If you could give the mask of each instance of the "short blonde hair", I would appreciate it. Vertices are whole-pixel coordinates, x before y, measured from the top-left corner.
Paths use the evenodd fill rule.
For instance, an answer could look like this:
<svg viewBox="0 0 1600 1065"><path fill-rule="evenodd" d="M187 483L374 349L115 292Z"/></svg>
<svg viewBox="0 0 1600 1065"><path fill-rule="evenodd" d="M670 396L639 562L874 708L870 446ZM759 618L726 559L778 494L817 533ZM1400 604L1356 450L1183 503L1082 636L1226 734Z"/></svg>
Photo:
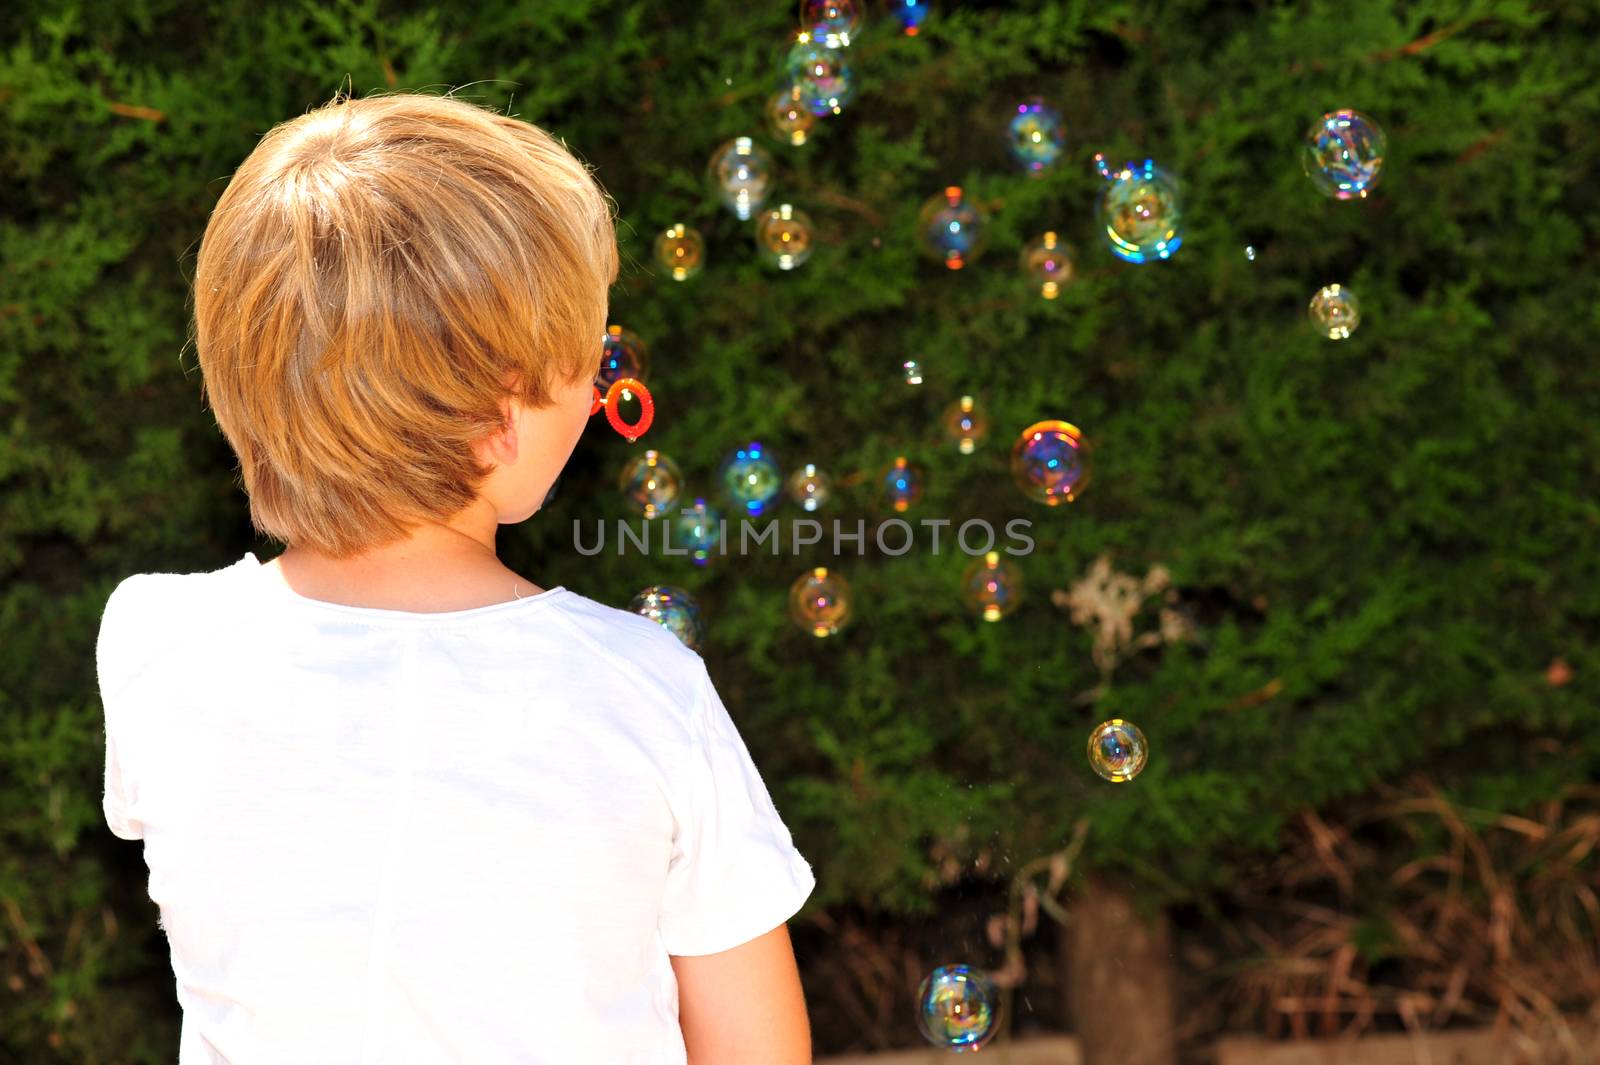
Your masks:
<svg viewBox="0 0 1600 1065"><path fill-rule="evenodd" d="M527 123L448 96L393 92L354 100L345 96L271 129L238 168L207 223L196 265L194 334L206 400L237 457L255 528L275 539L345 559L402 537L422 519L446 519L470 504L489 469L478 466L469 443L503 424L500 403L510 395L535 408L549 404L551 386L595 375L618 258L611 204L585 165L548 133Z"/></svg>

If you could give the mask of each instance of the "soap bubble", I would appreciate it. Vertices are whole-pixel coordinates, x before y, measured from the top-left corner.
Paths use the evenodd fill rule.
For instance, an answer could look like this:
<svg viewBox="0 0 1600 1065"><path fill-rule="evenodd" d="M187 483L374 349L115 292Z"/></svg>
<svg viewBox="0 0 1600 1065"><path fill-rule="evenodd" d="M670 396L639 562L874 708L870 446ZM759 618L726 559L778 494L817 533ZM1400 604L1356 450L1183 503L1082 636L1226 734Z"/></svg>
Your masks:
<svg viewBox="0 0 1600 1065"><path fill-rule="evenodd" d="M670 272L674 280L683 281L697 274L702 269L705 252L704 240L698 231L680 222L668 227L655 240L654 251L657 261Z"/></svg>
<svg viewBox="0 0 1600 1065"><path fill-rule="evenodd" d="M1023 580L1020 568L993 550L969 563L962 578L962 592L965 602L986 621L997 621L1013 612L1020 603L1023 587Z"/></svg>
<svg viewBox="0 0 1600 1065"><path fill-rule="evenodd" d="M778 465L768 450L758 442L751 442L730 452L723 462L721 470L721 482L731 502L742 514L759 515L766 509L781 487L782 479Z"/></svg>
<svg viewBox="0 0 1600 1065"><path fill-rule="evenodd" d="M1148 159L1141 164L1129 163L1115 172L1106 167L1102 156L1096 155L1096 161L1108 182L1099 202L1097 221L1108 247L1116 255L1131 264L1169 258L1182 244L1182 218L1179 187L1176 179Z"/></svg>
<svg viewBox="0 0 1600 1065"><path fill-rule="evenodd" d="M610 324L603 338L603 349L596 382L604 394L616 380L630 378L644 383L649 366L646 347L637 334L617 324Z"/></svg>
<svg viewBox="0 0 1600 1065"><path fill-rule="evenodd" d="M960 269L981 252L985 236L985 216L981 208L965 199L959 186L951 186L927 200L919 213L918 228L922 250L952 270Z"/></svg>
<svg viewBox="0 0 1600 1065"><path fill-rule="evenodd" d="M1023 431L1013 448L1010 464L1014 480L1028 498L1052 506L1075 499L1088 481L1082 433L1074 426L1062 420L1046 420L1034 424Z"/></svg>
<svg viewBox="0 0 1600 1065"><path fill-rule="evenodd" d="M1381 177L1386 149L1386 135L1379 125L1363 113L1348 108L1326 114L1311 125L1304 137L1301 152L1302 167L1320 192L1330 197L1342 200L1365 198Z"/></svg>
<svg viewBox="0 0 1600 1065"><path fill-rule="evenodd" d="M882 474L881 481L887 501L896 512L904 512L921 498L923 487L923 474L920 467L910 464L905 456L900 456L895 459Z"/></svg>
<svg viewBox="0 0 1600 1065"><path fill-rule="evenodd" d="M917 993L918 1004L917 1023L922 1035L936 1047L960 1051L980 1049L995 1034L999 1017L999 1000L995 985L985 973L962 964L936 967L922 982Z"/></svg>
<svg viewBox="0 0 1600 1065"><path fill-rule="evenodd" d="M844 577L823 567L818 567L802 574L791 586L789 600L791 618L803 629L819 638L837 633L848 621L851 613L850 586Z"/></svg>
<svg viewBox="0 0 1600 1065"><path fill-rule="evenodd" d="M630 509L648 519L652 519L666 515L676 507L682 486L681 474L676 464L664 453L654 450L647 450L628 461L624 466L619 481L624 498Z"/></svg>
<svg viewBox="0 0 1600 1065"><path fill-rule="evenodd" d="M687 550L692 561L697 565L705 566L716 553L720 544L722 515L715 507L709 506L704 498L696 498L692 504L681 507L673 519L672 542L675 547Z"/></svg>
<svg viewBox="0 0 1600 1065"><path fill-rule="evenodd" d="M1042 297L1049 300L1057 298L1060 288L1070 283L1075 275L1074 253L1070 245L1060 240L1055 231L1048 231L1026 245L1021 254L1021 269L1031 284L1038 286Z"/></svg>
<svg viewBox="0 0 1600 1065"><path fill-rule="evenodd" d="M699 606L686 590L670 585L653 585L641 590L630 602L627 609L658 623L671 632L688 648L697 651L704 636L704 624Z"/></svg>
<svg viewBox="0 0 1600 1065"><path fill-rule="evenodd" d="M791 474L787 482L787 489L791 498L806 511L813 512L819 509L831 498L833 487L832 479L814 464L808 463Z"/></svg>
<svg viewBox="0 0 1600 1065"><path fill-rule="evenodd" d="M1319 334L1330 339L1344 339L1349 337L1360 323L1359 302L1354 293L1338 284L1333 284L1324 287L1315 294L1310 303L1308 313L1311 323Z"/></svg>
<svg viewBox="0 0 1600 1065"><path fill-rule="evenodd" d="M1092 767L1098 775L1111 782L1129 782L1144 769L1148 758L1148 750L1145 736L1134 724L1120 719L1112 719L1097 726L1090 735L1088 743L1088 757Z"/></svg>
<svg viewBox="0 0 1600 1065"><path fill-rule="evenodd" d="M1065 128L1061 114L1040 97L1034 96L1016 106L1008 125L1007 145L1012 158L1027 171L1035 175L1041 174L1059 159L1063 149Z"/></svg>
<svg viewBox="0 0 1600 1065"><path fill-rule="evenodd" d="M772 181L773 163L769 154L748 136L741 136L724 143L711 155L708 167L708 178L726 206L741 220L747 220L766 202Z"/></svg>
<svg viewBox="0 0 1600 1065"><path fill-rule="evenodd" d="M800 24L803 32L813 40L821 43L831 49L846 47L851 43L851 37L858 32L861 21L861 12L855 0L800 0Z"/></svg>
<svg viewBox="0 0 1600 1065"><path fill-rule="evenodd" d="M1257 249L1252 245L1246 245L1244 249L1244 255L1247 261L1254 262L1257 257Z"/></svg>
<svg viewBox="0 0 1600 1065"><path fill-rule="evenodd" d="M854 72L843 48L832 48L803 36L789 51L786 62L787 80L799 91L801 103L816 115L837 114L854 99L856 89Z"/></svg>
<svg viewBox="0 0 1600 1065"><path fill-rule="evenodd" d="M811 256L813 241L813 229L809 216L786 202L765 213L758 223L756 234L757 247L764 261L783 270L791 270L801 265Z"/></svg>
<svg viewBox="0 0 1600 1065"><path fill-rule="evenodd" d="M956 443L961 454L971 454L975 449L976 443L986 435L988 426L987 420L972 396L964 395L946 410L941 421L945 435Z"/></svg>
<svg viewBox="0 0 1600 1065"><path fill-rule="evenodd" d="M903 375L907 384L913 386L923 384L923 371L920 363L913 359L907 359L902 364Z"/></svg>
<svg viewBox="0 0 1600 1065"><path fill-rule="evenodd" d="M885 5L891 15L899 22L905 35L914 36L919 34L921 26L930 12L931 6L929 0L885 0Z"/></svg>
<svg viewBox="0 0 1600 1065"><path fill-rule="evenodd" d="M806 143L810 132L817 122L817 118L803 102L800 90L795 85L780 89L769 99L766 109L766 115L769 127L776 137L796 146Z"/></svg>

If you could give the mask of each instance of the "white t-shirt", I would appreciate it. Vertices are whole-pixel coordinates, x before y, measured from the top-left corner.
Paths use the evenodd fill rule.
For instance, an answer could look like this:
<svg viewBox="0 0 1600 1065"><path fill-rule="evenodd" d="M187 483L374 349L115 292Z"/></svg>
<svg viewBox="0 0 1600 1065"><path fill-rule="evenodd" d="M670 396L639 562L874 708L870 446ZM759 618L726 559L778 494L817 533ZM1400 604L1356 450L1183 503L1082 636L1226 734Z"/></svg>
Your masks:
<svg viewBox="0 0 1600 1065"><path fill-rule="evenodd" d="M122 581L106 605L97 647L107 737L104 814L115 835L144 841L150 896L159 906L183 1012L179 1065L414 1065L465 1062L481 1065L682 1065L686 1059L669 956L720 953L776 928L797 912L816 884L698 657L658 624L557 587L513 602L436 614L344 606L299 596L250 555L209 574L138 574Z"/></svg>

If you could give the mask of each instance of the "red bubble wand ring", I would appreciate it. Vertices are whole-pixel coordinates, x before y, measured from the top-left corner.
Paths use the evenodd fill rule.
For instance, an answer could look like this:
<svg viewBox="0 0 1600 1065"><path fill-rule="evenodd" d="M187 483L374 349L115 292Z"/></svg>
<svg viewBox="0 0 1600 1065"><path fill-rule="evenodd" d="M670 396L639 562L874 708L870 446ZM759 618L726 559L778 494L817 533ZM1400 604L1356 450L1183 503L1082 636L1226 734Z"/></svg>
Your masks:
<svg viewBox="0 0 1600 1065"><path fill-rule="evenodd" d="M654 411L653 398L642 382L633 378L620 378L612 383L603 397L598 384L594 388L590 417L604 408L608 422L621 435L632 444L649 429L653 421ZM630 425L621 417L620 408L621 399L637 397L640 403L640 411L637 421Z"/></svg>

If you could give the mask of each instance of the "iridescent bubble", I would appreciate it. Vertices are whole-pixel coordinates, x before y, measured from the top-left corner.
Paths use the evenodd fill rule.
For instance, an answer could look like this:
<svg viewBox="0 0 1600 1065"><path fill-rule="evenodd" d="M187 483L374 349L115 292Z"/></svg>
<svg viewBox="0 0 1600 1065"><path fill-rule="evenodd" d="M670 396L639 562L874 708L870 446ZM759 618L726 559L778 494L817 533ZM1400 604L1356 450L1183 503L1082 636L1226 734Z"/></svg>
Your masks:
<svg viewBox="0 0 1600 1065"><path fill-rule="evenodd" d="M812 39L832 49L850 46L852 36L859 31L862 15L856 0L800 0L800 23L802 31Z"/></svg>
<svg viewBox="0 0 1600 1065"><path fill-rule="evenodd" d="M1064 147L1065 126L1061 114L1041 97L1034 96L1017 105L1008 125L1007 147L1013 159L1028 172L1037 175L1042 173L1058 160Z"/></svg>
<svg viewBox="0 0 1600 1065"><path fill-rule="evenodd" d="M796 146L805 144L810 132L817 122L817 117L804 103L799 89L793 85L781 89L767 102L766 115L769 127L778 138Z"/></svg>
<svg viewBox="0 0 1600 1065"><path fill-rule="evenodd" d="M708 178L726 206L741 220L747 220L766 202L772 181L773 165L770 155L747 135L725 142L711 155L708 167Z"/></svg>
<svg viewBox="0 0 1600 1065"><path fill-rule="evenodd" d="M649 367L647 349L637 334L617 324L610 324L603 338L603 349L596 381L603 393L617 380L629 377L644 383Z"/></svg>
<svg viewBox="0 0 1600 1065"><path fill-rule="evenodd" d="M1098 225L1110 250L1125 262L1140 263L1169 258L1182 244L1182 217L1179 187L1176 179L1148 159L1141 164L1129 163L1114 171L1105 165L1103 156L1095 155L1096 163L1108 183L1101 196L1097 214Z"/></svg>
<svg viewBox="0 0 1600 1065"><path fill-rule="evenodd" d="M930 0L885 0L885 6L889 12L898 22L906 36L916 36L931 10Z"/></svg>
<svg viewBox="0 0 1600 1065"><path fill-rule="evenodd" d="M703 498L696 498L692 504L681 507L673 519L672 534L672 546L687 550L692 561L697 565L704 566L717 554L720 543L722 515L715 507L709 506Z"/></svg>
<svg viewBox="0 0 1600 1065"><path fill-rule="evenodd" d="M946 437L954 441L962 454L972 454L978 442L986 435L988 426L987 419L979 408L974 397L966 394L946 409L941 423Z"/></svg>
<svg viewBox="0 0 1600 1065"><path fill-rule="evenodd" d="M854 72L847 58L845 49L829 47L802 34L802 39L793 44L786 61L787 80L799 91L801 103L816 115L837 114L854 99L856 89Z"/></svg>
<svg viewBox="0 0 1600 1065"><path fill-rule="evenodd" d="M969 563L962 578L962 592L964 601L986 621L997 621L1013 612L1020 603L1023 587L1023 580L1020 568L993 550Z"/></svg>
<svg viewBox="0 0 1600 1065"><path fill-rule="evenodd" d="M1334 340L1348 338L1360 323L1359 302L1354 293L1338 284L1333 284L1324 287L1315 294L1309 305L1308 314L1314 329L1321 335Z"/></svg>
<svg viewBox="0 0 1600 1065"><path fill-rule="evenodd" d="M1052 506L1074 500L1088 482L1082 433L1074 426L1062 420L1046 420L1034 424L1023 431L1013 448L1010 464L1014 480L1028 498Z"/></svg>
<svg viewBox="0 0 1600 1065"><path fill-rule="evenodd" d="M898 456L880 476L886 500L895 512L905 512L921 498L923 487L923 474L920 467L910 464L905 456Z"/></svg>
<svg viewBox="0 0 1600 1065"><path fill-rule="evenodd" d="M801 508L809 512L813 512L821 508L832 496L833 484L831 477L815 465L808 463L791 474L787 482L787 489L790 496Z"/></svg>
<svg viewBox="0 0 1600 1065"><path fill-rule="evenodd" d="M922 982L917 993L918 1004L917 1023L922 1035L936 1047L961 1051L979 1049L996 1033L999 1013L997 988L984 972L962 964L936 967Z"/></svg>
<svg viewBox="0 0 1600 1065"><path fill-rule="evenodd" d="M791 586L789 600L791 619L804 630L819 638L835 634L847 623L851 614L850 585L842 575L832 572L825 567L818 567L802 574Z"/></svg>
<svg viewBox="0 0 1600 1065"><path fill-rule="evenodd" d="M1055 231L1048 231L1024 247L1021 256L1021 267L1030 284L1038 287L1043 298L1050 300L1056 299L1061 288L1071 282L1075 275L1074 252L1070 245L1060 240Z"/></svg>
<svg viewBox="0 0 1600 1065"><path fill-rule="evenodd" d="M630 601L628 609L658 623L671 632L688 648L697 651L704 637L704 623L699 606L686 590L670 585L652 585L642 590Z"/></svg>
<svg viewBox="0 0 1600 1065"><path fill-rule="evenodd" d="M1257 256L1257 251L1253 245L1246 245L1244 249L1244 255L1247 261L1254 262Z"/></svg>
<svg viewBox="0 0 1600 1065"><path fill-rule="evenodd" d="M1319 191L1330 197L1342 200L1365 197L1380 180L1386 151L1386 135L1379 125L1364 113L1343 108L1322 116L1307 130L1302 144L1301 157L1303 168Z"/></svg>
<svg viewBox="0 0 1600 1065"><path fill-rule="evenodd" d="M1126 782L1132 780L1144 769L1148 758L1148 749L1144 734L1133 723L1118 719L1112 719L1097 726L1090 735L1088 743L1088 757L1094 772L1110 782Z"/></svg>
<svg viewBox="0 0 1600 1065"><path fill-rule="evenodd" d="M654 251L657 261L670 272L671 277L677 281L683 281L697 274L702 269L705 252L704 240L698 231L680 222L668 227L655 240Z"/></svg>
<svg viewBox="0 0 1600 1065"><path fill-rule="evenodd" d="M915 386L923 383L923 371L920 363L912 358L902 362L902 369L905 382L909 385Z"/></svg>
<svg viewBox="0 0 1600 1065"><path fill-rule="evenodd" d="M619 481L620 489L630 509L649 520L669 514L677 505L682 486L682 475L675 463L665 454L655 450L647 450L631 459L624 465Z"/></svg>
<svg viewBox="0 0 1600 1065"><path fill-rule="evenodd" d="M758 250L763 260L783 270L792 270L803 264L811 255L813 243L813 231L810 217L786 202L765 213L758 223L755 237Z"/></svg>
<svg viewBox="0 0 1600 1065"><path fill-rule="evenodd" d="M759 515L766 509L781 488L782 478L778 465L769 451L758 442L752 442L731 451L722 463L721 482L731 503L742 514Z"/></svg>
<svg viewBox="0 0 1600 1065"><path fill-rule="evenodd" d="M964 198L961 187L949 186L941 193L927 200L919 213L918 229L923 252L953 270L960 269L981 252L985 237L985 215L981 208Z"/></svg>

